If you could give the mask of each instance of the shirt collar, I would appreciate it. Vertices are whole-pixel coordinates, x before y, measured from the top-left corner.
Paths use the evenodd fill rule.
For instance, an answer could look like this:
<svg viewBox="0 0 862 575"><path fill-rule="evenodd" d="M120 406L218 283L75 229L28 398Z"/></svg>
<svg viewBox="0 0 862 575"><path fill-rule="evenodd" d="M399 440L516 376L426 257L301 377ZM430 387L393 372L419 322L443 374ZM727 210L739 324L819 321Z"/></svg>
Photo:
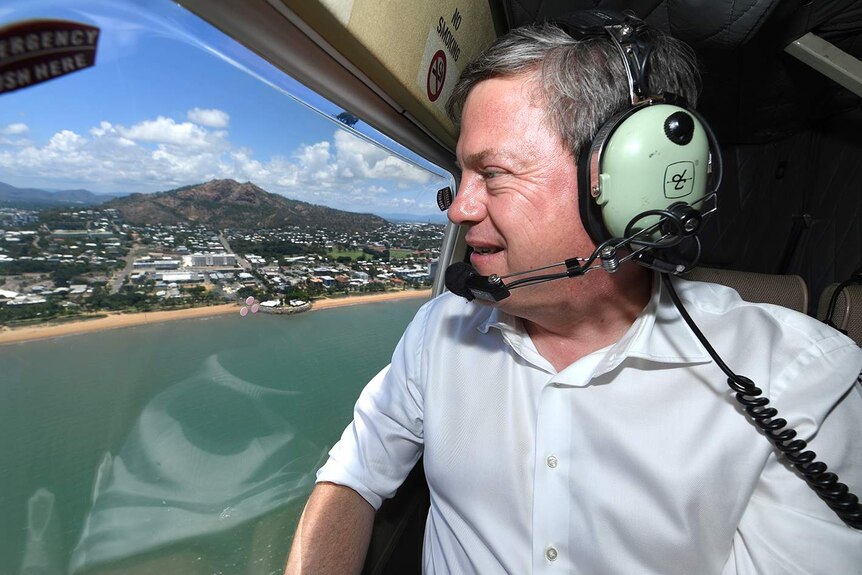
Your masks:
<svg viewBox="0 0 862 575"><path fill-rule="evenodd" d="M613 370L627 358L637 358L656 363L673 364L697 364L710 362L711 358L684 321L662 283L659 274L653 274L653 287L650 301L623 337L612 346L596 370L596 375Z"/></svg>
<svg viewBox="0 0 862 575"><path fill-rule="evenodd" d="M485 308L488 310L485 321L478 325L479 332L486 333L492 328L497 329L501 334L505 342L516 354L537 367L552 374L556 372L553 367L536 349L521 319L504 312L497 308Z"/></svg>
<svg viewBox="0 0 862 575"><path fill-rule="evenodd" d="M656 363L673 364L697 364L710 362L711 358L683 320L662 283L658 274L654 274L651 298L624 336L607 350L594 371L593 376L612 371L628 358L636 358ZM485 320L477 326L480 331L486 333L492 328L498 329L509 346L522 357L537 366L553 373L553 368L536 350L520 319L495 308L490 308Z"/></svg>

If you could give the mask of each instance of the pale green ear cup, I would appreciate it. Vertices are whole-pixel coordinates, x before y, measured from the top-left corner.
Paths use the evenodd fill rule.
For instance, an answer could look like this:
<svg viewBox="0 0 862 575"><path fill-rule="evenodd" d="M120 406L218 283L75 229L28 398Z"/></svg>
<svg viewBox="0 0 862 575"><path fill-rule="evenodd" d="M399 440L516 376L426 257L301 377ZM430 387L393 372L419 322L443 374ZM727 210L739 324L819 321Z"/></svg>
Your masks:
<svg viewBox="0 0 862 575"><path fill-rule="evenodd" d="M706 193L709 164L709 143L707 135L699 120L682 108L666 104L656 104L637 111L624 120L613 132L605 144L599 173L599 193L596 201L601 207L603 220L612 237L624 237L626 227L633 218L647 210L664 209L677 202L693 203L703 198ZM634 231L648 227L658 221L657 215L641 219ZM674 137L682 143L673 142Z"/></svg>

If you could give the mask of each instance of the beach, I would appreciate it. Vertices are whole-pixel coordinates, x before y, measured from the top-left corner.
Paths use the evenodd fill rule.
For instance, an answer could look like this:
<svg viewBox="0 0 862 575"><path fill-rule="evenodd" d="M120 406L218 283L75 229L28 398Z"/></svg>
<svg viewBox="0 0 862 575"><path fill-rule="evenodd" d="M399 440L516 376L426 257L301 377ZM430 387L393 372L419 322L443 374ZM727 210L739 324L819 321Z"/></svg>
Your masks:
<svg viewBox="0 0 862 575"><path fill-rule="evenodd" d="M173 310L136 313L107 313L107 316L64 323L12 328L4 327L0 329L0 345L126 327L169 321L204 317L232 313L239 313L241 306L237 304L225 304L221 305ZM398 300L410 298L431 298L431 289L425 290L410 290L315 300L311 311L321 310L360 304Z"/></svg>

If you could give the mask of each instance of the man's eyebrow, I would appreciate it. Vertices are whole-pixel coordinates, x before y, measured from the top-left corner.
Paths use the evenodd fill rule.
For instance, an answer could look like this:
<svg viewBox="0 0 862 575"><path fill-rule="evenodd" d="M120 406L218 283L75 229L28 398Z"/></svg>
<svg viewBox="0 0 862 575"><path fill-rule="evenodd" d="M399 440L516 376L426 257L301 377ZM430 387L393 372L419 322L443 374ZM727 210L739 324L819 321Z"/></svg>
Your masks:
<svg viewBox="0 0 862 575"><path fill-rule="evenodd" d="M513 156L499 149L489 148L470 154L465 157L463 162L456 160L458 167L463 170L465 166L475 166L485 164L490 158L511 159Z"/></svg>
<svg viewBox="0 0 862 575"><path fill-rule="evenodd" d="M456 159L456 165L463 171L466 166L474 166L482 163L492 154L491 150L486 149L479 152L473 153L465 157L463 163L460 159Z"/></svg>

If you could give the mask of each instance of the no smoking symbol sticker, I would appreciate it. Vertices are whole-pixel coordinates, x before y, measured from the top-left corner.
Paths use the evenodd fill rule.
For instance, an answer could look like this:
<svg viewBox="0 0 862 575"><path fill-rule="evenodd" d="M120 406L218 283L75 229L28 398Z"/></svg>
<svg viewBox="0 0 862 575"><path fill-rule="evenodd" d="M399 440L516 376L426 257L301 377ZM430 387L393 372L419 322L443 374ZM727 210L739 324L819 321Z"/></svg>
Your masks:
<svg viewBox="0 0 862 575"><path fill-rule="evenodd" d="M436 101L442 92L443 85L445 80L447 64L445 54L443 50L438 50L433 57L431 61L426 80L426 88L428 97L431 102Z"/></svg>

